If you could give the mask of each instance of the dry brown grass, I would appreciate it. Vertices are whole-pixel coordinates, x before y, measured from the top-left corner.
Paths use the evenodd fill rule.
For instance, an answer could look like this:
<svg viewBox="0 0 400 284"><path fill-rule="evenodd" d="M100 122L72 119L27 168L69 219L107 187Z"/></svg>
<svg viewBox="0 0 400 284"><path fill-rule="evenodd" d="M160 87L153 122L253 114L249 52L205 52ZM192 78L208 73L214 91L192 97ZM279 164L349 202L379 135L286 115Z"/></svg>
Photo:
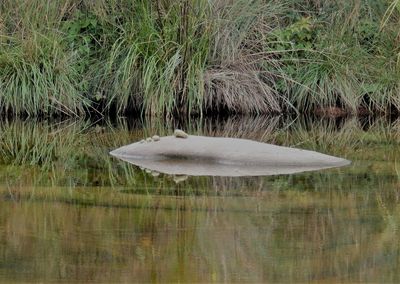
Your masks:
<svg viewBox="0 0 400 284"><path fill-rule="evenodd" d="M205 76L205 84L206 88L205 97L205 107L212 110L219 108L226 109L231 112L240 113L267 113L280 112L281 110L279 103L279 95L273 87L262 79L262 73L253 66L245 63L241 65L238 62L236 65L226 66L222 66L218 68L207 70Z"/></svg>
<svg viewBox="0 0 400 284"><path fill-rule="evenodd" d="M221 109L237 113L281 113L280 97L274 85L273 75L268 72L266 66L273 64L272 55L263 53L263 46L266 35L272 31L278 24L277 17L283 8L275 3L266 3L262 1L239 1L224 0L217 2L213 11L217 26L210 53L210 67L206 69L204 77L205 87L205 93L204 102L206 109Z"/></svg>

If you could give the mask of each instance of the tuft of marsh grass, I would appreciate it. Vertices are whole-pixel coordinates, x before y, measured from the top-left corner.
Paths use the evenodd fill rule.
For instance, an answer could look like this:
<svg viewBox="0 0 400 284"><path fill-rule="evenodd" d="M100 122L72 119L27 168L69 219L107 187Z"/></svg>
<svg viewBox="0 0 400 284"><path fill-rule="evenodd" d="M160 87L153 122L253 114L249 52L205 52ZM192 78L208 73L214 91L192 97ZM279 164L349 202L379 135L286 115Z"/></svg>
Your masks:
<svg viewBox="0 0 400 284"><path fill-rule="evenodd" d="M175 112L192 113L190 112L201 113L204 89L202 82L202 78L208 52L210 37L212 33L211 26L212 22L208 21L208 16L210 8L208 1L194 1L190 0L178 1L156 1L152 2L139 0L133 2L133 15L129 14L122 8L121 14L127 16L115 26L120 32L114 43L110 47L110 51L105 60L100 80L98 92L104 92L109 107L116 103L117 112L123 112L132 107L140 108L148 114L165 114L169 116Z"/></svg>
<svg viewBox="0 0 400 284"><path fill-rule="evenodd" d="M32 1L21 0L17 1L2 1L0 8L0 15L2 19L0 27L0 110L14 114L31 116L61 114L76 116L83 113L89 105L88 99L83 96L80 74L75 68L76 64L80 59L74 50L68 50L63 44L63 37L58 29L62 18L67 11L69 2L59 3L52 1Z"/></svg>
<svg viewBox="0 0 400 284"><path fill-rule="evenodd" d="M269 51L280 50L280 55L275 59L281 63L278 71L284 74L278 84L279 88L287 97L287 101L291 102L301 112L313 111L317 108L334 106L342 108L351 113L356 113L361 106L373 112L388 112L393 105L398 109L398 86L399 70L396 66L396 34L392 26L387 28L384 33L379 30L379 23L384 13L386 5L385 1L365 1L349 2L339 1L335 2L329 1L308 2L301 10L300 6L306 1L293 1L297 10L290 9L291 19L280 29L273 32L266 47Z"/></svg>
<svg viewBox="0 0 400 284"><path fill-rule="evenodd" d="M276 2L254 1L221 1L215 4L213 11L213 18L216 18L215 33L209 55L209 65L205 73L205 107L214 111L223 110L239 113L278 113L282 111L281 105L282 101L281 96L275 85L274 78L275 74L270 72L274 64L271 59L273 52L264 54L262 49L267 35L279 25L278 17L284 14L284 5Z"/></svg>
<svg viewBox="0 0 400 284"><path fill-rule="evenodd" d="M77 59L74 54L63 50L60 46L58 40L38 33L33 33L26 39L15 41L12 46L0 50L0 109L18 115L26 115L30 116L43 115L51 115L55 113L64 114L70 116L78 116L83 113L89 105L89 101L81 93L79 75L71 66L75 63Z"/></svg>

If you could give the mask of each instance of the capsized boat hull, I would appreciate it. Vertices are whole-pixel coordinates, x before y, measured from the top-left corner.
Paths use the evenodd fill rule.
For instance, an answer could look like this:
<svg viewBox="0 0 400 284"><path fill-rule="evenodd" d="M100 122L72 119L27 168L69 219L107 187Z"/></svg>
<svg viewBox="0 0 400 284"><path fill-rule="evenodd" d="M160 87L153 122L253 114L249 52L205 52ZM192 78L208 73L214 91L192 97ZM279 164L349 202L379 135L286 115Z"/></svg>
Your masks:
<svg viewBox="0 0 400 284"><path fill-rule="evenodd" d="M245 139L197 136L190 135L185 139L170 136L162 137L156 142L137 142L117 149L110 152L111 155L138 166L158 172L174 175L213 176L256 176L286 174L345 166L351 164L348 160L311 151L268 144Z"/></svg>

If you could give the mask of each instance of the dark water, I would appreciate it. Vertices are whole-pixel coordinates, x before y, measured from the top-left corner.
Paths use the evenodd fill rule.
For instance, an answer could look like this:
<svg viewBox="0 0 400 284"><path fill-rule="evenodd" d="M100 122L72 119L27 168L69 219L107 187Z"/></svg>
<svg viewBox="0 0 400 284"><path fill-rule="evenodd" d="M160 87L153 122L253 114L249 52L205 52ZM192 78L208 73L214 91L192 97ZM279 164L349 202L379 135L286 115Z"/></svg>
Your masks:
<svg viewBox="0 0 400 284"><path fill-rule="evenodd" d="M2 282L202 282L400 282L400 122L380 119L365 123L356 119L341 121L312 121L262 117L258 118L234 118L183 123L172 121L147 121L87 122L83 121L45 122L0 121L0 278ZM155 134L164 135L172 133L173 127L181 127L193 134L250 138L259 141L314 150L352 160L352 166L335 169L289 175L247 178L197 177L180 178L180 182L168 175L155 176L109 156L109 150Z"/></svg>

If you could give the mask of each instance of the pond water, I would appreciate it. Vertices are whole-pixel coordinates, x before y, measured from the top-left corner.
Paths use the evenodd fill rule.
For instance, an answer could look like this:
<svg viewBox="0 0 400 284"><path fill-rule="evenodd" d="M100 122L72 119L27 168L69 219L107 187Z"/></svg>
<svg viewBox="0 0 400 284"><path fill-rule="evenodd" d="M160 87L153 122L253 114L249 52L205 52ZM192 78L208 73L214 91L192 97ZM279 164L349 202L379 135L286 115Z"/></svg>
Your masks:
<svg viewBox="0 0 400 284"><path fill-rule="evenodd" d="M135 282L359 282L400 282L400 121L386 118L373 119L315 120L275 117L208 119L187 122L162 120L74 121L53 122L39 121L0 121L0 282L82 282L86 283ZM352 164L346 167L297 174L260 177L174 177L147 172L110 156L110 150L156 134L169 135L176 126L196 135L250 138L257 141L317 151L351 160Z"/></svg>

